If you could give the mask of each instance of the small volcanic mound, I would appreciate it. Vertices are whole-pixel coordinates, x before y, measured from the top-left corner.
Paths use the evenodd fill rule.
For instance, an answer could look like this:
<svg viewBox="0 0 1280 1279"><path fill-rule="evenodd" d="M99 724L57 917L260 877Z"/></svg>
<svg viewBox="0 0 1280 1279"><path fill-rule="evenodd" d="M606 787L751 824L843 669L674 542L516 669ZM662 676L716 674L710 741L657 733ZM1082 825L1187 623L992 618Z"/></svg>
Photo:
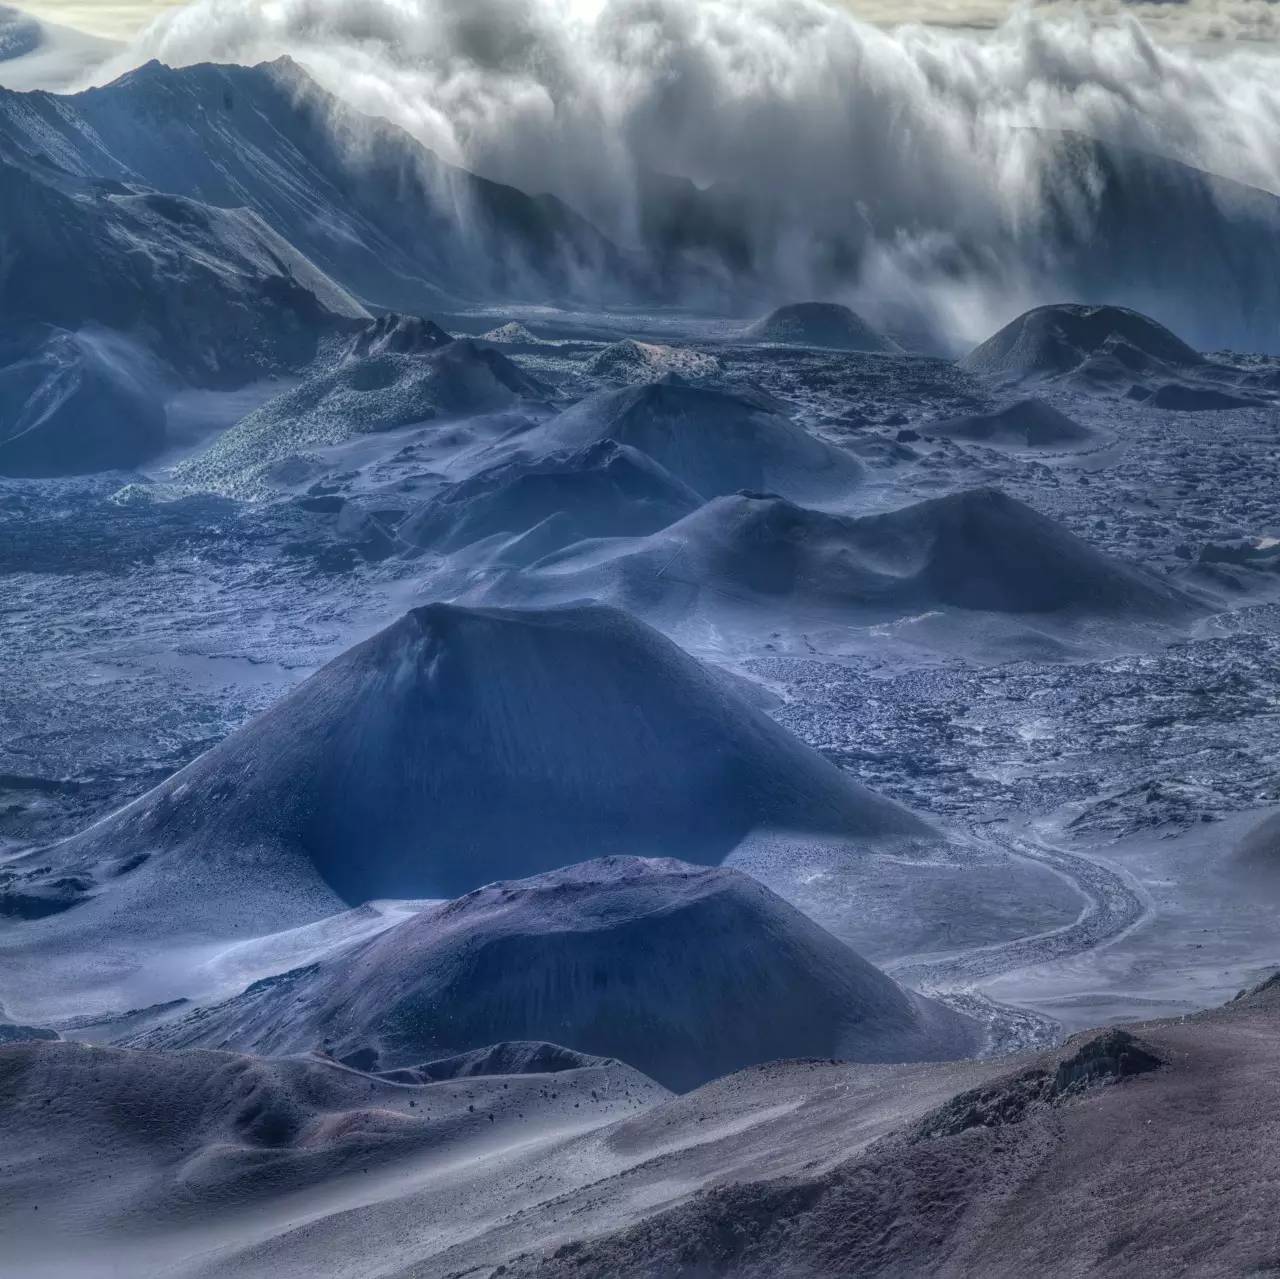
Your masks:
<svg viewBox="0 0 1280 1279"><path fill-rule="evenodd" d="M671 374L694 379L715 376L722 367L715 357L691 349L625 339L598 352L586 365L586 371L594 377L631 384L653 382Z"/></svg>
<svg viewBox="0 0 1280 1279"><path fill-rule="evenodd" d="M644 536L674 522L699 506L699 496L643 453L608 439L579 450L531 461L519 459L497 465L444 490L398 527L399 536L411 546L446 554L496 536L521 537L520 547L510 551L523 563L587 538Z"/></svg>
<svg viewBox="0 0 1280 1279"><path fill-rule="evenodd" d="M308 450L339 444L355 437L421 423L501 410L523 400L542 401L552 392L496 350L467 339L439 341L431 322L386 317L360 334L347 357L335 367L313 375L267 402L220 436L206 452L175 469L175 479L193 486L244 498L264 497L271 491L266 474L277 465Z"/></svg>
<svg viewBox="0 0 1280 1279"><path fill-rule="evenodd" d="M1095 617L1173 619L1192 615L1199 607L1189 598L1139 568L1104 554L1060 525L996 489L976 489L922 502L882 515L852 518L812 511L770 494L741 493L709 502L679 522L650 537L608 547L571 548L494 587L523 599L597 597L642 613L691 606L696 600L718 610L733 604L809 606L830 612L860 610L883 617L944 607L1011 614L1069 613Z"/></svg>
<svg viewBox="0 0 1280 1279"><path fill-rule="evenodd" d="M482 334L478 340L498 345L527 346L550 345L547 341L536 336L523 324L517 321L510 321Z"/></svg>
<svg viewBox="0 0 1280 1279"><path fill-rule="evenodd" d="M877 331L846 305L824 302L802 302L782 306L747 328L743 335L747 340L763 343L867 353L894 353L902 351L897 343Z"/></svg>
<svg viewBox="0 0 1280 1279"><path fill-rule="evenodd" d="M799 501L845 496L862 478L862 467L850 455L818 439L765 405L759 398L673 382L659 382L596 393L567 409L523 440L524 449L546 453L580 449L607 439L641 450L705 499L744 489L775 491Z"/></svg>
<svg viewBox="0 0 1280 1279"><path fill-rule="evenodd" d="M0 328L0 475L19 477L50 477L132 468L159 453L166 441L166 414L158 392L145 376L140 360L134 369L127 358L111 358L112 352L90 338L46 325Z"/></svg>
<svg viewBox="0 0 1280 1279"><path fill-rule="evenodd" d="M340 1057L357 1050L368 1067L402 1068L432 1053L460 1052L497 1039L556 1039L582 1052L625 1061L668 1087L682 1091L749 1065L788 1056L837 1056L866 1061L946 1059L970 1049L977 1029L959 1015L907 991L759 883L735 870L691 866L671 859L605 858L519 881L492 884L400 924L291 983L204 1010L148 1036L147 1043L179 1048L216 1043L273 1054L306 1051L323 1039L325 1050Z"/></svg>
<svg viewBox="0 0 1280 1279"><path fill-rule="evenodd" d="M1239 395L1213 387L1177 382L1168 382L1159 386L1145 403L1153 407L1171 411L1188 412L1211 412L1262 406L1263 401L1250 397Z"/></svg>
<svg viewBox="0 0 1280 1279"><path fill-rule="evenodd" d="M1028 398L994 411L917 424L921 434L999 446L1033 449L1049 449L1066 448L1086 443L1096 438L1096 433L1040 399Z"/></svg>
<svg viewBox="0 0 1280 1279"><path fill-rule="evenodd" d="M959 363L966 371L1011 381L1057 378L1081 370L1089 361L1104 360L1132 374L1147 371L1152 367L1191 368L1205 364L1204 358L1161 324L1135 311L1123 307L1063 303L1044 306L1027 311L977 347Z"/></svg>

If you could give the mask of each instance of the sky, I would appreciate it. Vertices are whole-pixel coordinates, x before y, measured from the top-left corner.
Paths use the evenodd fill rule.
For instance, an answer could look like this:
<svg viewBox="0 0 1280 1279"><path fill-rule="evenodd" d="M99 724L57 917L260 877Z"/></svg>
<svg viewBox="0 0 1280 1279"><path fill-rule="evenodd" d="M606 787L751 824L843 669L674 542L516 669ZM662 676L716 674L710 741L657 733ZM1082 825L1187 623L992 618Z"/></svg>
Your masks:
<svg viewBox="0 0 1280 1279"><path fill-rule="evenodd" d="M1136 12L1147 22L1174 35L1199 40L1280 39L1280 0L1055 0L1060 7L1085 7L1105 13ZM132 37L157 15L175 6L171 0L26 0L17 0L17 6L45 19L121 40ZM1008 14L1014 0L839 0L844 6L867 20L885 25L913 21L952 26L992 27Z"/></svg>

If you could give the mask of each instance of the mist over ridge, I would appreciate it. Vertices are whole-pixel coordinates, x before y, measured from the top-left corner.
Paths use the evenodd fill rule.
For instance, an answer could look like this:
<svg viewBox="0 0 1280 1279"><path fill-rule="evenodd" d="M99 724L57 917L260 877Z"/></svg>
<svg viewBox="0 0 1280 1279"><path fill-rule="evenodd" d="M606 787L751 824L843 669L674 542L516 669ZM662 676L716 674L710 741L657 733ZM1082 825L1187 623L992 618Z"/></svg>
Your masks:
<svg viewBox="0 0 1280 1279"><path fill-rule="evenodd" d="M1192 192L1186 203L1267 236L1279 223L1271 207L1260 217L1256 194L1177 169L1151 176L1149 154L1270 192L1280 191L1280 91L1267 45L1233 45L1213 55L1160 40L1134 18L1021 8L994 32L912 25L886 31L820 0L334 0L284 0L265 8L240 0L200 0L161 16L93 77L99 84L152 57L176 66L206 60L251 63L289 55L303 64L319 84L362 112L395 122L451 163L531 192L557 194L622 245L645 245L706 267L692 303L721 301L706 279L767 297L834 296L856 305L873 323L910 330L928 315L931 327L958 345L978 339L1031 304L1079 297L1094 281L1078 259L1121 216L1141 224L1168 211L1170 182ZM1136 277L1095 298L1143 307L1205 345L1266 345L1259 320L1272 302L1251 283L1203 308L1168 299ZM1194 243L1200 227L1181 228Z"/></svg>

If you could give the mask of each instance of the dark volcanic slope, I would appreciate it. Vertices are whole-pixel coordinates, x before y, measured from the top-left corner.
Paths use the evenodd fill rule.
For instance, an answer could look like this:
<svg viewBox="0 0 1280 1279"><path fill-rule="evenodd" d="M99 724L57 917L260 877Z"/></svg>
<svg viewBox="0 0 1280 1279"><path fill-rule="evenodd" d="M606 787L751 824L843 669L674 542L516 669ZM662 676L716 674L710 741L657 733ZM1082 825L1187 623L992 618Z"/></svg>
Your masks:
<svg viewBox="0 0 1280 1279"><path fill-rule="evenodd" d="M521 563L586 538L643 536L675 522L699 506L699 496L645 454L609 439L569 453L557 454L532 462L520 460L499 464L443 491L401 525L399 535L413 546L447 553L497 535L530 534L517 549Z"/></svg>
<svg viewBox="0 0 1280 1279"><path fill-rule="evenodd" d="M928 834L920 820L861 787L744 701L673 644L617 610L590 606L541 611L468 609L432 604L417 610L330 663L275 707L127 808L59 847L11 864L0 910L31 914L73 903L118 875L147 901L151 884L175 919L256 907L260 889L284 896L324 879L344 900L452 896L493 880L544 871L585 856L617 852L666 855L715 864L755 827L841 832L864 837Z"/></svg>
<svg viewBox="0 0 1280 1279"><path fill-rule="evenodd" d="M625 1279L847 1279L852 1276L946 1276L953 1277L1106 1275L1134 1279L1160 1274L1243 1275L1272 1271L1280 1248L1280 1186L1273 1174L1280 1088L1273 1064L1280 1030L1274 980L1267 989L1200 1017L1078 1035L1062 1048L1014 1067L993 1061L988 1079L922 1116L910 1118L858 1157L815 1178L800 1177L724 1186L629 1230L514 1267L521 1279L582 1279L605 1274Z"/></svg>
<svg viewBox="0 0 1280 1279"><path fill-rule="evenodd" d="M900 352L901 348L893 341L877 331L848 307L836 303L804 302L782 306L749 327L742 336L756 342L874 353Z"/></svg>
<svg viewBox="0 0 1280 1279"><path fill-rule="evenodd" d="M1096 432L1039 399L1028 398L992 412L921 423L918 427L923 434L992 445L1036 449L1060 449L1079 445L1096 438Z"/></svg>
<svg viewBox="0 0 1280 1279"><path fill-rule="evenodd" d="M774 491L796 500L832 499L849 493L861 477L861 467L851 456L817 439L795 424L742 396L681 383L661 382L596 393L561 413L523 443L529 448L547 452L582 448L608 438L646 453L706 499L746 488Z"/></svg>
<svg viewBox="0 0 1280 1279"><path fill-rule="evenodd" d="M172 1047L219 1046L277 1054L323 1049L368 1068L392 1069L501 1040L552 1038L576 1050L623 1059L672 1089L684 1090L744 1066L783 1057L836 1055L859 1060L910 1060L960 1056L973 1049L976 1028L948 1010L905 992L876 968L754 880L734 870L697 868L677 861L610 857L520 881L494 884L404 922L351 952L259 985L244 995L147 1036L148 1044Z"/></svg>
<svg viewBox="0 0 1280 1279"><path fill-rule="evenodd" d="M284 59L255 67L202 65L173 69L152 61L109 85L66 96L0 91L0 146L43 158L82 178L142 185L226 209L248 209L345 287L377 306L414 310L437 306L445 297L559 296L590 280L593 288L617 288L630 271L619 251L580 217L550 195L533 197L447 165L392 124L360 115L321 91L297 65Z"/></svg>
<svg viewBox="0 0 1280 1279"><path fill-rule="evenodd" d="M1098 551L1060 525L996 489L977 489L923 502L883 515L855 518L830 515L803 508L772 495L740 494L715 500L664 531L638 541L573 548L536 565L530 573L504 585L524 599L594 595L639 611L686 606L699 597L714 607L735 601L759 606L785 604L892 614L941 606L1019 614L1065 613L1132 618L1189 616L1198 606L1152 575Z"/></svg>
<svg viewBox="0 0 1280 1279"><path fill-rule="evenodd" d="M112 343L107 335L79 335L41 325L0 330L0 474L14 476L54 476L133 467L158 452L165 442L165 414L157 388L150 382L145 362L120 350L122 343Z"/></svg>
<svg viewBox="0 0 1280 1279"><path fill-rule="evenodd" d="M29 155L6 134L0 111L0 232L6 246L6 268L0 276L0 311L8 322L44 323L73 330L91 322L127 334L169 362L180 374L201 386L235 385L273 369L297 366L314 357L319 335L347 327L366 313L350 296L249 209L212 207L192 199L93 179L59 168L44 151Z"/></svg>
<svg viewBox="0 0 1280 1279"><path fill-rule="evenodd" d="M1154 320L1123 307L1063 303L1040 307L1024 313L973 350L960 362L965 369L1010 381L1051 378L1080 370L1088 361L1105 358L1126 367L1134 374L1146 371L1152 363L1169 368L1192 368L1203 363L1203 357Z"/></svg>

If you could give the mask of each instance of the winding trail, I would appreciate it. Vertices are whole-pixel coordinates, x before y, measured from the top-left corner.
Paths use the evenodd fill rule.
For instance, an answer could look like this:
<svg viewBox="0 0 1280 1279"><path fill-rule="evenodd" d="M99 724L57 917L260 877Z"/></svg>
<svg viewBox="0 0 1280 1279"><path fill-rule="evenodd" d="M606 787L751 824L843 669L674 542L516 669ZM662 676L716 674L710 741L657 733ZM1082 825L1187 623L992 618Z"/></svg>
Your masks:
<svg viewBox="0 0 1280 1279"><path fill-rule="evenodd" d="M1103 946L1120 938L1149 917L1153 909L1135 882L1122 873L1079 854L987 829L979 837L1004 848L1011 856L1045 866L1071 883L1085 900L1075 921L1048 931L986 946L918 959L908 958L888 969L896 980L935 996L989 1025L988 1053L994 1054L1047 1045L1060 1037L1061 1027L1052 1019L1029 1009L997 1003L980 992L981 983L1013 970L1065 959Z"/></svg>

